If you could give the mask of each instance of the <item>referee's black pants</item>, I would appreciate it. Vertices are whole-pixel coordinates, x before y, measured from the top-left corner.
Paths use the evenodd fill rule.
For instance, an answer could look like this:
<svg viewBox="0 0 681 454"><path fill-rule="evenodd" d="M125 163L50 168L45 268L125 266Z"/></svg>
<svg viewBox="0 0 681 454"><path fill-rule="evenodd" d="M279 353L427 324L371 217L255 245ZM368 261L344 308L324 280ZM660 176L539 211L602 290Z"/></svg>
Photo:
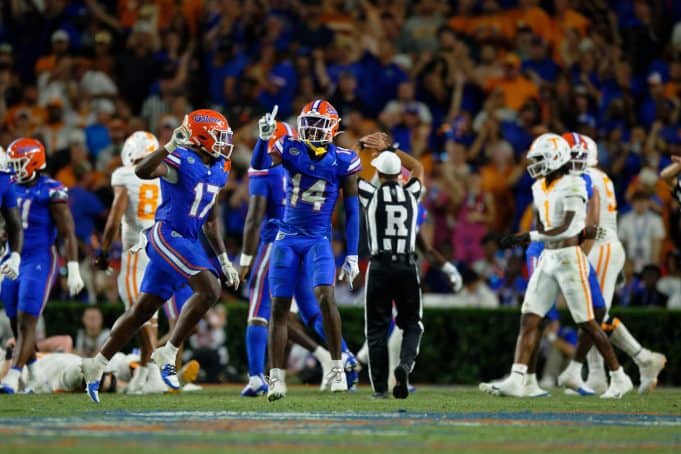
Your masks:
<svg viewBox="0 0 681 454"><path fill-rule="evenodd" d="M418 351L423 330L421 292L417 264L412 260L401 262L392 262L384 260L372 259L367 272L367 282L365 296L365 330L369 351L369 372L374 392L388 392L389 367L388 352L388 333L392 315L393 301L397 310L396 325L404 331L401 349L400 364L408 373L412 370Z"/></svg>

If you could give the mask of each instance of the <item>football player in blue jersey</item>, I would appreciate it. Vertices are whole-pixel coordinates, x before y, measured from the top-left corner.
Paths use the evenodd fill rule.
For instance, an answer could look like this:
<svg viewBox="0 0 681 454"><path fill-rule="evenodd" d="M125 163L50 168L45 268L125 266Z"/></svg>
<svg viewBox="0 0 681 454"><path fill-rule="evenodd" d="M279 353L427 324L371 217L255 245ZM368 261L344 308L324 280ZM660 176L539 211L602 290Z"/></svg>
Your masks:
<svg viewBox="0 0 681 454"><path fill-rule="evenodd" d="M330 241L331 218L340 190L343 191L345 212L346 254L339 278L346 278L350 286L358 275L359 207L357 192L357 173L361 168L360 159L354 151L338 147L332 143L339 126L340 119L334 107L328 101L316 100L305 105L298 117L297 127L299 139L287 136L280 138L269 153L273 167L282 164L287 173L285 212L272 247L269 272L269 280L272 308L269 336L269 354L272 367L269 374L268 399L272 401L283 398L286 394L285 375L285 349L288 336L286 322L297 280L304 271L303 265L306 259L312 261L312 284L321 309L328 347L333 361L332 371L323 378L332 392L347 391L347 384L341 353L341 322L334 295L335 263ZM260 139L269 140L276 130L276 109L259 120ZM269 167L265 147L254 150L252 165L258 171Z"/></svg>
<svg viewBox="0 0 681 454"><path fill-rule="evenodd" d="M11 143L7 151L9 164L14 174L15 188L24 237L18 280L4 280L2 284L1 297L17 338L17 343L11 369L0 386L2 392L13 393L18 390L19 380L23 367L27 366L29 377L24 391L31 391L39 381L35 368L36 324L43 310L57 276L57 266L58 258L55 243L58 236L63 239L68 271L67 285L71 296L78 294L84 286L79 270L78 251L74 223L68 204L67 190L62 184L40 173L46 166L45 148L39 141L31 138L20 138Z"/></svg>
<svg viewBox="0 0 681 454"><path fill-rule="evenodd" d="M5 258L0 265L0 275L11 280L15 280L18 277L21 259L20 252L23 246L23 232L19 212L17 205L16 192L11 180L12 178L9 166L7 155L4 149L0 146L0 212L4 220L8 246L1 255Z"/></svg>
<svg viewBox="0 0 681 454"><path fill-rule="evenodd" d="M215 253L227 285L237 289L240 277L228 258L220 232L217 214L214 207L218 194L226 182L231 163L232 132L224 115L212 110L200 109L186 115L183 122L174 132L169 142L140 161L135 168L136 175L143 179L161 178L162 205L156 211L154 226L142 236L139 248L144 246L150 261L145 271L138 300L113 326L110 336L95 358L84 359L82 367L86 382L86 392L93 401L99 402L99 381L108 362L154 314L173 293L188 283L194 292L185 304L167 343L152 354L152 359L159 366L163 380L172 389L180 389L175 365L178 348L189 336L197 323L222 294L219 275L200 242L199 234L201 229Z"/></svg>
<svg viewBox="0 0 681 454"><path fill-rule="evenodd" d="M281 165L267 169L257 170L250 168L249 173L249 207L243 237L243 249L240 260L240 274L242 280L246 279L253 264L253 271L248 282L249 294L249 306L248 325L246 331L246 341L249 370L249 382L240 394L246 397L253 397L266 393L268 388L264 376L265 356L271 307L269 284L269 269L272 245L279 227L279 221L283 217L285 202L286 171ZM305 325L312 326L322 339L325 339L321 321L321 314L308 275L312 273L311 260L306 260L304 267L305 271L300 275L294 293L296 302L300 309L299 314ZM318 345L302 332L298 328L289 318L289 336L297 343L310 350L322 366L324 377L331 371L331 358L327 350ZM283 136L297 137L296 131L285 122L277 122L276 130L269 140L258 139L255 147L271 147ZM356 362L345 341L341 339L348 384L352 387L357 378ZM325 384L323 379L322 390Z"/></svg>

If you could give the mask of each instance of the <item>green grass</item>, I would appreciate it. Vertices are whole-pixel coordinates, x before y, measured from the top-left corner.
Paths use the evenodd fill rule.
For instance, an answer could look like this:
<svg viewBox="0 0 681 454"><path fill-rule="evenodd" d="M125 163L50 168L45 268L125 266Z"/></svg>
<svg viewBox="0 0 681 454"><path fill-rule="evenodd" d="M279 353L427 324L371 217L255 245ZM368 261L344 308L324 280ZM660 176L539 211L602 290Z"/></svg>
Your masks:
<svg viewBox="0 0 681 454"><path fill-rule="evenodd" d="M194 452L285 452L313 453L396 452L528 452L539 451L564 452L593 451L644 452L679 452L681 448L681 389L661 389L646 397L632 394L619 401L564 396L557 391L550 398L528 399L494 398L471 388L422 387L407 400L373 401L368 395L367 386L357 393L338 395L321 395L312 387L291 389L286 399L273 403L260 399L239 398L237 387L210 388L197 393L156 396L102 395L102 404L94 405L82 394L0 396L0 453L51 452L90 453L128 450L147 453ZM172 412L167 416L155 412Z"/></svg>

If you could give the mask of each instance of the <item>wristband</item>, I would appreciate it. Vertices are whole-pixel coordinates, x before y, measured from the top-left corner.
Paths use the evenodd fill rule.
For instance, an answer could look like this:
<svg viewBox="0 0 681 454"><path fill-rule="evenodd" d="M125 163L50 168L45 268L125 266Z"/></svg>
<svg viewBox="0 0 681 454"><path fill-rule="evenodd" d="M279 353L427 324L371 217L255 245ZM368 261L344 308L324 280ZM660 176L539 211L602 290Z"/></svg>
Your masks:
<svg viewBox="0 0 681 454"><path fill-rule="evenodd" d="M538 231L534 230L529 232L529 237L531 242L537 242L541 241L542 236Z"/></svg>
<svg viewBox="0 0 681 454"><path fill-rule="evenodd" d="M226 252L223 252L217 256L217 258L221 266L222 267L226 267L231 266L231 261L230 261Z"/></svg>
<svg viewBox="0 0 681 454"><path fill-rule="evenodd" d="M246 267L251 265L254 256L243 253L242 253L240 257L240 261L239 263L240 267Z"/></svg>
<svg viewBox="0 0 681 454"><path fill-rule="evenodd" d="M448 275L455 274L456 270L456 269L452 263L447 262L441 266L440 270L446 274Z"/></svg>
<svg viewBox="0 0 681 454"><path fill-rule="evenodd" d="M67 264L67 269L68 275L72 275L72 273L79 273L79 263L76 261L69 261Z"/></svg>

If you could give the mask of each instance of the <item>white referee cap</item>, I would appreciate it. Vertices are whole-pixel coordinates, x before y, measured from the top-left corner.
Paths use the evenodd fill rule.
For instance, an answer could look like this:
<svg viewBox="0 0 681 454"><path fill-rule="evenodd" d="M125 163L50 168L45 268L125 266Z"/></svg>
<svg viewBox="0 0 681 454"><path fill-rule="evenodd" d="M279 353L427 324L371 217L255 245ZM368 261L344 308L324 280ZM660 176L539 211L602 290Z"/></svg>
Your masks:
<svg viewBox="0 0 681 454"><path fill-rule="evenodd" d="M377 169L381 174L390 175L397 175L401 173L402 167L400 158L392 151L383 151L375 158L371 161L371 165Z"/></svg>

